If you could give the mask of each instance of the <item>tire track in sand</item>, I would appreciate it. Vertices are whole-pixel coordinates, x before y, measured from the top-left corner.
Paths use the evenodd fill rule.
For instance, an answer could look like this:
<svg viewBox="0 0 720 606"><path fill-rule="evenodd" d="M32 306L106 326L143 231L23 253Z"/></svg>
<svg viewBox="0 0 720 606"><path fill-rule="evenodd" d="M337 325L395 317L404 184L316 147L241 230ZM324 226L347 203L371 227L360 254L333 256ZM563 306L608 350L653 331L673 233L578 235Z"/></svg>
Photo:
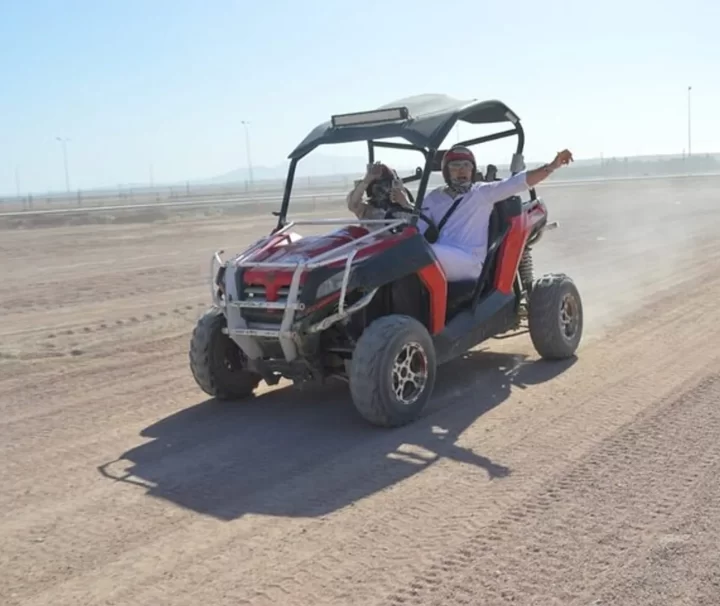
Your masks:
<svg viewBox="0 0 720 606"><path fill-rule="evenodd" d="M444 456L415 475L356 502L352 507L336 509L342 494L362 493L363 487L389 472L387 458L370 457L359 470L356 461L369 451L364 445L257 492L250 503L326 504L332 512L317 520L257 516L220 534L208 533L212 525L200 519L177 527L178 519L144 543L138 534L120 554L94 552L95 567L37 596L28 604L46 604L51 598L75 601L98 599L106 589L102 579L115 579L114 598L127 603L144 603L173 588L175 605L192 604L213 594L215 603L364 604L432 601L443 587L460 586L467 581L464 571L473 568L479 549L486 549L513 570L529 556L514 552L511 539L521 545L527 531L536 533L524 539L527 550L546 544L558 527L569 524L594 530L593 521L576 520L596 499L587 496L580 510L565 502L577 478L593 477L594 469L613 457L596 455L583 467L583 457L603 443L618 430L665 398L700 377L693 351L697 344L717 339L719 330L686 322L689 312L716 314L714 303L703 298L706 293L696 292L681 301L672 298L656 303L635 319L635 324L584 350L582 363L548 385L539 385L531 395L545 404L541 413L526 410L522 397L511 398L465 432L457 445L479 446L484 455L509 467L512 475L500 481L489 481L485 472ZM212 488L210 461L218 459L213 454L183 463L183 472L199 493ZM398 440L412 444L435 423L446 424L443 415L431 415L415 427L402 430ZM477 586L474 591L503 600L504 584ZM559 525L542 524L542 512L558 515ZM466 414L472 403L454 410L448 401L447 416ZM254 578L262 571L263 584L247 586L241 579ZM717 279L705 282L706 290L720 292ZM707 349L695 355L717 365ZM191 551L177 552L177 544L194 545ZM396 593L399 583L406 583L410 593ZM494 542L486 538L493 527L499 535ZM637 374L626 361L630 359L640 366ZM659 332L647 330L656 324L665 325ZM157 553L174 554L157 562ZM224 599L211 588L222 588ZM707 422L709 436L715 428ZM480 570L489 564L482 558Z"/></svg>
<svg viewBox="0 0 720 606"><path fill-rule="evenodd" d="M415 604L430 605L475 603L481 595L484 604L530 603L574 605L606 602L599 598L617 577L618 571L630 568L652 546L659 544L667 533L664 528L674 513L690 501L720 463L720 412L717 407L720 396L720 375L710 375L697 384L695 376L659 406L653 408L634 422L624 426L563 474L457 548L455 553L432 566L403 590L390 598L388 604Z"/></svg>

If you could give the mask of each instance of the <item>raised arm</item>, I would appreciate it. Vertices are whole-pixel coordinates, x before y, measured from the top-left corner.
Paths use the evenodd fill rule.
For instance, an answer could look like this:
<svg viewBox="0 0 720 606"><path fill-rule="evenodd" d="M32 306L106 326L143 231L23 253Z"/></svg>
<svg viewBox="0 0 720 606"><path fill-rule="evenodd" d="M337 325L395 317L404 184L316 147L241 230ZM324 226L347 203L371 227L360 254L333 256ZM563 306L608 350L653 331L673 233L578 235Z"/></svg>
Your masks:
<svg viewBox="0 0 720 606"><path fill-rule="evenodd" d="M364 192L373 180L380 177L382 173L382 165L378 161L373 164L368 164L365 176L360 180L346 197L348 209L355 214L358 218L362 218L367 214L369 205L363 200Z"/></svg>
<svg viewBox="0 0 720 606"><path fill-rule="evenodd" d="M347 195L346 200L348 209L353 213L357 215L363 212L363 206L365 206L363 199L364 193L367 186L367 179L361 179Z"/></svg>
<svg viewBox="0 0 720 606"><path fill-rule="evenodd" d="M572 154L569 150L565 149L557 154L554 160L550 163L529 171L527 171L527 184L530 189L542 181L559 168L564 165L567 165L574 160Z"/></svg>
<svg viewBox="0 0 720 606"><path fill-rule="evenodd" d="M495 203L527 190L529 187L526 180L528 175L527 171L523 171L504 179L480 184L481 189L487 201L491 204Z"/></svg>
<svg viewBox="0 0 720 606"><path fill-rule="evenodd" d="M487 192L490 203L495 203L522 192L533 187L544 180L558 168L573 161L572 153L568 150L563 150L557 154L553 161L538 168L527 171L523 171L505 179L482 184L483 192Z"/></svg>

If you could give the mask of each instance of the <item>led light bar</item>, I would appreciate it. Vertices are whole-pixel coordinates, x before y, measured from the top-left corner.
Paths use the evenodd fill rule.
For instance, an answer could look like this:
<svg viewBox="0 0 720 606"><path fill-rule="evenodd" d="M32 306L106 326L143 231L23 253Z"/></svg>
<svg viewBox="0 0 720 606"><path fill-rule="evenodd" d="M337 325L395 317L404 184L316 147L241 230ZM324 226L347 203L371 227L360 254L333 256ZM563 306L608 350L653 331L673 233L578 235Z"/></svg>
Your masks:
<svg viewBox="0 0 720 606"><path fill-rule="evenodd" d="M410 117L408 107L397 107L363 112L359 112L337 115L333 115L331 119L333 127L357 126L362 125L377 124L401 120L405 120Z"/></svg>

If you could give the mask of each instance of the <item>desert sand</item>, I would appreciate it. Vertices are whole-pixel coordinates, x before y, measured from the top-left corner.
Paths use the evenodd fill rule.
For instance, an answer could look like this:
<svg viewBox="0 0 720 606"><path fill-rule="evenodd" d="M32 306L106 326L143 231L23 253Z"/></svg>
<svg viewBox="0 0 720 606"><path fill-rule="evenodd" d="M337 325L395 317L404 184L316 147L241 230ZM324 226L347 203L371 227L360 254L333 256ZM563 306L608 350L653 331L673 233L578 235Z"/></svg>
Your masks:
<svg viewBox="0 0 720 606"><path fill-rule="evenodd" d="M237 251L273 226L270 215L208 213L115 219L15 221L0 226L0 603L4 606L158 605L257 606L514 604L547 606L720 604L720 261L720 177L551 186L540 191L560 225L536 247L536 273L566 272L576 280L585 304L585 337L575 359L562 363L539 362L527 335L489 342L441 368L433 402L421 420L400 430L381 430L365 424L353 410L346 385L336 384L301 390L285 384L261 388L255 401L229 405L209 400L192 381L187 354L192 325L209 304L208 260L215 249ZM347 217L341 201L324 216Z"/></svg>

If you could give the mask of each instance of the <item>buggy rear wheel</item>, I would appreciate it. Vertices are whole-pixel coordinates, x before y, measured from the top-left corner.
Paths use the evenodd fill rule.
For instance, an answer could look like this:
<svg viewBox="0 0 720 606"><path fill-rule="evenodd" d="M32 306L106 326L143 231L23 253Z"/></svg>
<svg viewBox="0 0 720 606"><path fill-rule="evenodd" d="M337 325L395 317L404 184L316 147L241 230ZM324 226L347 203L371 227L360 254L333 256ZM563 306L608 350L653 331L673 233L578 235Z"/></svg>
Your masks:
<svg viewBox="0 0 720 606"><path fill-rule="evenodd" d="M359 339L353 354L350 371L350 390L355 407L363 418L376 426L393 427L404 425L415 420L428 402L433 390L436 376L436 355L432 339L424 326L412 317L396 314L380 317L368 326Z"/></svg>
<svg viewBox="0 0 720 606"><path fill-rule="evenodd" d="M583 331L583 307L579 291L571 278L564 274L546 274L536 281L529 297L528 325L532 342L537 352L545 359L565 359L573 356L579 345Z"/></svg>
<svg viewBox="0 0 720 606"><path fill-rule="evenodd" d="M191 339L189 357L191 371L198 386L209 395L221 400L246 398L251 395L261 380L260 376L247 369L247 357L232 339L221 331L226 327L226 319L221 309L213 306L198 320Z"/></svg>

